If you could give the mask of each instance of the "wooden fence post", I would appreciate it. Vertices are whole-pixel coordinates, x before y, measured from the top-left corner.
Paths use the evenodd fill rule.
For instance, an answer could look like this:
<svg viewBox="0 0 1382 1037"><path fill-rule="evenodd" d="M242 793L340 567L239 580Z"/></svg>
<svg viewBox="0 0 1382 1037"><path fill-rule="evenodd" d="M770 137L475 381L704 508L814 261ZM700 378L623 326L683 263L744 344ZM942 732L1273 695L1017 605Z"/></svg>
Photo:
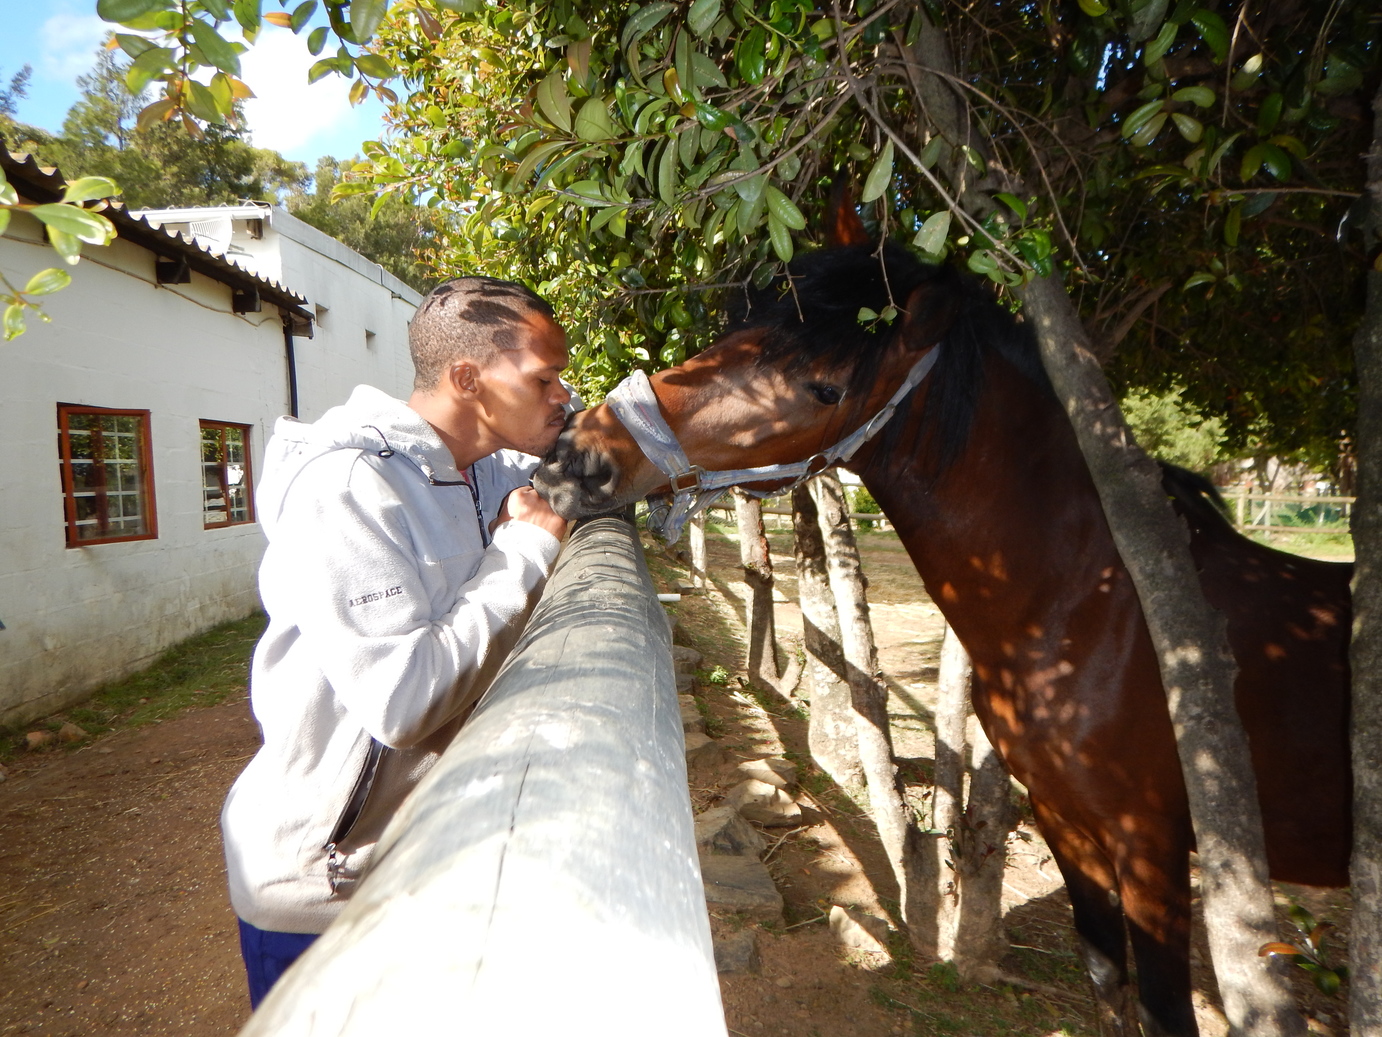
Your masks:
<svg viewBox="0 0 1382 1037"><path fill-rule="evenodd" d="M669 625L653 591L636 534L627 522L606 518L586 522L574 532L523 635L480 705L440 761L405 803L381 840L375 866L341 916L280 981L241 1035L498 1034L514 1037L593 1032L618 1037L721 1037L726 1033L688 797L683 736L670 653Z"/></svg>

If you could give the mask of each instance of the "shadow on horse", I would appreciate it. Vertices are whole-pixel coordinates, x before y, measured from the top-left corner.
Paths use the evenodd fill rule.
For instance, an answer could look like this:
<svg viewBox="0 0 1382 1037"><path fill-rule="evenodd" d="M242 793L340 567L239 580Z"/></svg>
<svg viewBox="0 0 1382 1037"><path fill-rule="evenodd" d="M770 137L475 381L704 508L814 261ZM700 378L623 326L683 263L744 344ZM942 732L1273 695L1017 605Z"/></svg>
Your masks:
<svg viewBox="0 0 1382 1037"><path fill-rule="evenodd" d="M846 462L883 507L928 589L973 660L975 712L1010 771L1029 791L1037 822L1062 872L1103 1018L1122 1030L1129 1003L1128 942L1135 958L1141 1022L1147 1034L1195 1035L1189 957L1191 906L1189 855L1194 845L1186 793L1154 650L1134 587L1116 548L1075 435L1044 374L1030 329L997 304L988 289L948 267L922 264L897 246L872 247L851 207L835 216L839 244L798 258L787 277L741 300L726 334L704 353L650 378L656 406L700 479L703 473L829 458L829 448L880 412L910 373L926 369L883 428ZM1250 741L1272 877L1310 885L1345 885L1351 837L1348 725L1351 565L1310 560L1266 548L1238 534L1213 502L1208 482L1168 467L1164 487L1187 526L1204 593L1225 616L1237 664L1236 703ZM566 517L602 513L681 483L652 462L608 404L575 415L534 479L541 493ZM902 312L894 321L859 322L861 306L880 313L892 303Z"/></svg>

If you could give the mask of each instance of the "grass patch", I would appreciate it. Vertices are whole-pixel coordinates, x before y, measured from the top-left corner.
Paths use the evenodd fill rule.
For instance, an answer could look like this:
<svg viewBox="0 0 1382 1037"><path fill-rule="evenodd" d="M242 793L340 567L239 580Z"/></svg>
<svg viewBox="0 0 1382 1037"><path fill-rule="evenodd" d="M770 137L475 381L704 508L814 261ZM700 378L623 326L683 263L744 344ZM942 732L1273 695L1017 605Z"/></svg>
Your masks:
<svg viewBox="0 0 1382 1037"><path fill-rule="evenodd" d="M215 705L246 689L252 649L266 626L266 617L259 611L246 618L222 624L173 646L147 668L95 691L86 701L47 718L0 733L0 760L9 760L24 747L23 733L34 730L57 730L65 722L75 723L94 736L118 729L134 728L174 716L190 707Z"/></svg>

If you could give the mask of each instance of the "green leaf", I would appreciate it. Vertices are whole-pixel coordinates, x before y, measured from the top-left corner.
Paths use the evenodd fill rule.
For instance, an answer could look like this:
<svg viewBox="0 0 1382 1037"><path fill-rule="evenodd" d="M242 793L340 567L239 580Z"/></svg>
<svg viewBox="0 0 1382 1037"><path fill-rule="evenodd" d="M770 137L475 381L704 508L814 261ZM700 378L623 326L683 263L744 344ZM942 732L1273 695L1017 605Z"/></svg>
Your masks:
<svg viewBox="0 0 1382 1037"><path fill-rule="evenodd" d="M11 211L7 208L0 208L0 235L3 235L10 221Z"/></svg>
<svg viewBox="0 0 1382 1037"><path fill-rule="evenodd" d="M358 54L354 59L355 66L362 74L378 80L391 79L396 73L394 67L387 59L380 55L372 53Z"/></svg>
<svg viewBox="0 0 1382 1037"><path fill-rule="evenodd" d="M193 39L211 64L225 72L238 76L240 72L240 63L238 55L233 46L220 35L213 26L194 17L190 26Z"/></svg>
<svg viewBox="0 0 1382 1037"><path fill-rule="evenodd" d="M946 146L945 139L938 134L930 139L923 149L919 157L923 168L930 169L936 164Z"/></svg>
<svg viewBox="0 0 1382 1037"><path fill-rule="evenodd" d="M1223 235L1225 243L1230 247L1236 247L1240 235L1242 215L1241 203L1232 206L1225 220Z"/></svg>
<svg viewBox="0 0 1382 1037"><path fill-rule="evenodd" d="M1230 39L1228 30L1220 15L1203 8L1197 8L1191 16L1191 21L1199 31L1201 38L1213 51L1215 64L1223 62L1227 55Z"/></svg>
<svg viewBox="0 0 1382 1037"><path fill-rule="evenodd" d="M784 193L774 186L768 185L766 189L766 202L770 216L776 219L786 228L799 231L805 229L806 221L804 216L797 207Z"/></svg>
<svg viewBox="0 0 1382 1037"><path fill-rule="evenodd" d="M1198 272L1189 277L1182 286L1182 290L1187 290L1202 284L1213 283L1218 279L1213 274L1205 272Z"/></svg>
<svg viewBox="0 0 1382 1037"><path fill-rule="evenodd" d="M876 321L879 317L879 313L868 307L861 307L856 314L856 321L861 324Z"/></svg>
<svg viewBox="0 0 1382 1037"><path fill-rule="evenodd" d="M952 215L949 210L941 210L926 218L913 240L913 244L929 255L937 256L943 253L951 225Z"/></svg>
<svg viewBox="0 0 1382 1037"><path fill-rule="evenodd" d="M1163 113L1155 115L1131 136L1130 141L1134 146L1145 147L1152 143L1167 121L1167 115Z"/></svg>
<svg viewBox="0 0 1382 1037"><path fill-rule="evenodd" d="M81 241L98 245L106 245L115 235L115 229L108 219L98 214L70 204L54 203L34 207L28 211L49 227L70 235Z"/></svg>
<svg viewBox="0 0 1382 1037"><path fill-rule="evenodd" d="M1084 13L1093 18L1097 18L1107 13L1108 7L1099 0L1079 0L1079 7Z"/></svg>
<svg viewBox="0 0 1382 1037"><path fill-rule="evenodd" d="M761 84L766 70L766 54L767 34L765 29L760 26L756 26L741 38L735 49L735 65L741 77L748 83L755 86Z"/></svg>
<svg viewBox="0 0 1382 1037"><path fill-rule="evenodd" d="M1244 157L1240 166L1240 178L1245 182L1249 182L1262 166L1266 144L1260 143L1250 148Z"/></svg>
<svg viewBox="0 0 1382 1037"><path fill-rule="evenodd" d="M1292 172L1292 163L1290 157L1285 150L1272 143L1265 143L1257 146L1262 148L1262 163L1276 180L1284 182L1290 179Z"/></svg>
<svg viewBox="0 0 1382 1037"><path fill-rule="evenodd" d="M995 193L994 197L1002 202L1015 212L1019 220L1025 220L1027 215L1027 205L1011 193Z"/></svg>
<svg viewBox="0 0 1382 1037"><path fill-rule="evenodd" d="M867 203L874 201L883 195L891 179L893 171L894 146L890 137L885 143L878 157L869 171L860 195L860 202Z"/></svg>
<svg viewBox="0 0 1382 1037"><path fill-rule="evenodd" d="M60 268L48 268L37 273L31 277L23 290L23 294L40 296L52 294L70 285L72 278L66 271Z"/></svg>
<svg viewBox="0 0 1382 1037"><path fill-rule="evenodd" d="M119 188L114 181L106 177L92 176L69 182L65 188L62 200L69 203L77 203L90 200L106 198L119 194Z"/></svg>
<svg viewBox="0 0 1382 1037"><path fill-rule="evenodd" d="M382 21L389 6L389 0L351 0L349 18L352 31L359 43L364 44L371 39Z"/></svg>
<svg viewBox="0 0 1382 1037"><path fill-rule="evenodd" d="M623 216L626 212L628 206L622 205L610 205L607 202L605 207L591 219L590 229L592 233L597 232L612 221ZM610 228L618 236L623 236L616 228Z"/></svg>
<svg viewBox="0 0 1382 1037"><path fill-rule="evenodd" d="M115 39L120 48L132 59L136 58L146 51L153 48L155 44L146 37L116 33Z"/></svg>
<svg viewBox="0 0 1382 1037"><path fill-rule="evenodd" d="M316 11L317 0L305 0L295 8L290 17L290 27L295 34L300 32Z"/></svg>
<svg viewBox="0 0 1382 1037"><path fill-rule="evenodd" d="M204 121L219 123L224 121L224 115L218 105L215 96L209 88L194 80L188 79L187 84L187 106L193 114Z"/></svg>
<svg viewBox="0 0 1382 1037"><path fill-rule="evenodd" d="M1164 104L1164 100L1158 99L1144 104L1132 112L1124 121L1121 128L1121 134L1125 139L1130 138L1141 129L1160 112Z"/></svg>
<svg viewBox="0 0 1382 1037"><path fill-rule="evenodd" d="M24 304L14 303L6 307L3 318L3 336L6 341L12 340L23 334L25 330Z"/></svg>
<svg viewBox="0 0 1382 1037"><path fill-rule="evenodd" d="M168 4L162 0L98 0L96 7L97 13L103 21L121 23L136 19L156 10L165 8Z"/></svg>
<svg viewBox="0 0 1382 1037"><path fill-rule="evenodd" d="M1166 21L1162 26L1156 37L1146 44L1144 51L1144 64L1149 66L1154 64L1161 59L1174 43L1179 27L1174 21Z"/></svg>
<svg viewBox="0 0 1382 1037"><path fill-rule="evenodd" d="M677 173L676 152L675 143L669 139L663 146L658 165L657 178L658 195L664 203L670 206L674 205L676 200Z"/></svg>
<svg viewBox="0 0 1382 1037"><path fill-rule="evenodd" d="M694 0L687 13L687 25L696 36L705 37L719 19L721 11L721 0Z"/></svg>
<svg viewBox="0 0 1382 1037"><path fill-rule="evenodd" d="M170 48L155 47L143 53L131 63L125 74L125 83L131 94L139 96L153 79L171 67L174 53Z"/></svg>
<svg viewBox="0 0 1382 1037"><path fill-rule="evenodd" d="M703 125L715 131L722 131L735 121L735 116L704 102L697 101L695 105L696 118Z"/></svg>
<svg viewBox="0 0 1382 1037"><path fill-rule="evenodd" d="M1213 90L1207 86L1197 85L1183 88L1175 91L1171 96L1172 101L1184 103L1192 103L1201 108L1213 106L1216 96Z"/></svg>
<svg viewBox="0 0 1382 1037"><path fill-rule="evenodd" d="M1141 3L1132 4L1133 11L1129 26L1129 37L1135 42L1141 42L1152 36L1163 22L1169 5L1169 0L1145 0Z"/></svg>
<svg viewBox="0 0 1382 1037"><path fill-rule="evenodd" d="M793 257L794 251L794 245L789 229L776 215L770 207L768 214L768 232L771 245L780 260L785 263L789 263Z"/></svg>
<svg viewBox="0 0 1382 1037"><path fill-rule="evenodd" d="M751 204L755 204L763 198L767 184L766 176L759 174L736 181L733 186L735 191L741 199Z"/></svg>
<svg viewBox="0 0 1382 1037"><path fill-rule="evenodd" d="M329 26L319 26L310 33L308 38L307 45L309 51L314 57L320 55L327 41L329 30Z"/></svg>
<svg viewBox="0 0 1382 1037"><path fill-rule="evenodd" d="M1281 92L1274 92L1265 97L1259 107L1256 123L1259 136L1266 137L1271 135L1280 120L1284 99Z"/></svg>
<svg viewBox="0 0 1382 1037"><path fill-rule="evenodd" d="M1204 126L1199 120L1186 114L1177 112L1170 115L1178 131L1187 142L1198 143L1202 138L1204 131Z"/></svg>
<svg viewBox="0 0 1382 1037"><path fill-rule="evenodd" d="M573 127L576 134L581 140L608 140L616 137L616 131L603 99L599 95L588 99L583 103L576 116Z"/></svg>
<svg viewBox="0 0 1382 1037"><path fill-rule="evenodd" d="M577 196L579 204L590 206L603 206L611 204L606 192L605 185L591 178L573 183L565 188L566 191Z"/></svg>
<svg viewBox="0 0 1382 1037"><path fill-rule="evenodd" d="M216 23L227 20L230 15L226 0L202 0L203 7L212 15L213 19Z"/></svg>
<svg viewBox="0 0 1382 1037"><path fill-rule="evenodd" d="M656 2L648 5L638 10L628 19L621 34L620 48L625 50L635 41L660 23L675 8L675 4L668 2Z"/></svg>
<svg viewBox="0 0 1382 1037"><path fill-rule="evenodd" d="M48 226L48 236L51 244L65 262L70 265L75 265L80 259L80 251L81 243L77 237L53 226Z"/></svg>
<svg viewBox="0 0 1382 1037"><path fill-rule="evenodd" d="M710 84L723 89L728 88L728 82L717 64L707 55L698 50L692 54L692 63L698 83Z"/></svg>
<svg viewBox="0 0 1382 1037"><path fill-rule="evenodd" d="M1231 81L1231 87L1234 91L1243 92L1250 88L1261 74L1264 57L1264 53L1259 53L1248 58L1234 75Z"/></svg>
<svg viewBox="0 0 1382 1037"><path fill-rule="evenodd" d="M236 20L247 33L257 32L262 23L261 6L261 0L235 0L232 11Z"/></svg>
<svg viewBox="0 0 1382 1037"><path fill-rule="evenodd" d="M536 93L539 109L556 127L567 133L572 131L571 104L564 77L559 67L551 72L538 86Z"/></svg>
<svg viewBox="0 0 1382 1037"><path fill-rule="evenodd" d="M308 80L309 84L317 82L332 73L338 71L338 59L334 57L319 59L308 69Z"/></svg>

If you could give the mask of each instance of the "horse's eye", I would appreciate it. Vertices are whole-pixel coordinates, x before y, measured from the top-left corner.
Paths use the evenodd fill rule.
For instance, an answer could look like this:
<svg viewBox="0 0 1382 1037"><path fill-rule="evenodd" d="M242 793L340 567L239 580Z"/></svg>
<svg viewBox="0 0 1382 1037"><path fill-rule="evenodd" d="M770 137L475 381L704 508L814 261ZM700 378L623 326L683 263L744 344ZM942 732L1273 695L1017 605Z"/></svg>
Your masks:
<svg viewBox="0 0 1382 1037"><path fill-rule="evenodd" d="M841 400L841 392L837 387L823 383L808 383L807 388L823 405L833 406Z"/></svg>

